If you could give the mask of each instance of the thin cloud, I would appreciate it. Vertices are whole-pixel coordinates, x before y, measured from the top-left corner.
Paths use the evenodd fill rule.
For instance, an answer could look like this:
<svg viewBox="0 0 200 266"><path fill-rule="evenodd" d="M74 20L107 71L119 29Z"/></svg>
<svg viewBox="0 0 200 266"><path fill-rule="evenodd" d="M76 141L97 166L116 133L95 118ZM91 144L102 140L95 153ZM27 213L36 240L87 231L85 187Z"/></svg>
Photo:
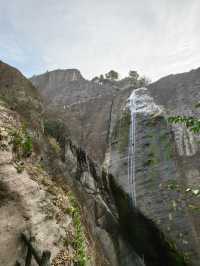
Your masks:
<svg viewBox="0 0 200 266"><path fill-rule="evenodd" d="M86 78L90 78L98 74L104 73L111 69L115 69L123 75L127 74L130 69L135 69L148 76L154 80L162 76L172 73L186 71L199 66L200 39L199 30L200 24L199 20L200 4L199 0L134 0L112 0L108 1L82 0L69 1L65 0L28 0L22 0L8 1L0 0L1 9L0 14L0 58L19 68L28 76L57 68L79 68Z"/></svg>

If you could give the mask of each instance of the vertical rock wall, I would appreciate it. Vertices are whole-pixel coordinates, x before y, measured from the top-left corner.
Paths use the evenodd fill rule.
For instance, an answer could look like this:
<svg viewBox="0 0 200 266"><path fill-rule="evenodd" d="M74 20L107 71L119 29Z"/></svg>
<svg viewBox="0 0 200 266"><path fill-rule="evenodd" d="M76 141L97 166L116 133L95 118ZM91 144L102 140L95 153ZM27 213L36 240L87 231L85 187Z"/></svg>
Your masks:
<svg viewBox="0 0 200 266"><path fill-rule="evenodd" d="M191 204L197 204L197 198L189 189L190 187L189 182L194 181L194 176L198 175L198 170L195 170L194 163L192 168L188 164L184 165L184 160L180 158L180 150L191 157L194 152L196 147L192 140L194 137L190 135L185 138L184 146L176 146L175 142L179 133L174 134L171 127L167 123L164 112L160 106L156 105L153 99L149 94L148 90L142 89L137 89L132 95L134 94L136 105L135 109L136 115L135 143L131 143L135 146L135 185L136 189L135 194L137 206L146 216L154 220L159 226L165 234L191 262L191 265L198 265L199 261L199 251L197 218L191 214ZM131 126L130 113L126 108L120 116L111 141L110 170L116 177L116 181L126 192L130 193L133 188L129 183L128 178L128 167L127 163L129 140L129 126Z"/></svg>

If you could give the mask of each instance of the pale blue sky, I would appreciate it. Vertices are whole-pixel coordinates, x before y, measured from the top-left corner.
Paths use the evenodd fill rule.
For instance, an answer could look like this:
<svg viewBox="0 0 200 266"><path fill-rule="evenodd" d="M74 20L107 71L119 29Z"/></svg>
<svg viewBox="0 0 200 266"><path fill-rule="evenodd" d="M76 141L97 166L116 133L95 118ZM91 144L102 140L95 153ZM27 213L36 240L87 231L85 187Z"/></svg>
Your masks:
<svg viewBox="0 0 200 266"><path fill-rule="evenodd" d="M127 74L130 69L134 69L154 80L167 74L181 72L200 67L200 0L88 0L14 0L10 1L0 0L0 59L18 68L27 76L40 73L57 68L78 68L86 78L91 78L96 75L106 72L111 69L115 69L123 76Z"/></svg>

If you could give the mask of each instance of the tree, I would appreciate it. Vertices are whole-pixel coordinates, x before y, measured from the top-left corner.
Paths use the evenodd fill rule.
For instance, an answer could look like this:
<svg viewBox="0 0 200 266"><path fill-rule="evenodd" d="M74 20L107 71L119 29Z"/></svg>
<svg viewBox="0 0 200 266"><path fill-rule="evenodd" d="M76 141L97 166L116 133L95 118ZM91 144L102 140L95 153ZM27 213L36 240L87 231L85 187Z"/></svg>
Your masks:
<svg viewBox="0 0 200 266"><path fill-rule="evenodd" d="M102 73L99 77L97 76L92 79L92 83L93 82L101 84L103 83L105 79L103 74Z"/></svg>
<svg viewBox="0 0 200 266"><path fill-rule="evenodd" d="M144 87L148 86L151 82L150 79L144 76L143 76L139 78L138 82L138 86L140 87Z"/></svg>
<svg viewBox="0 0 200 266"><path fill-rule="evenodd" d="M99 77L95 76L97 77L95 77L91 80L92 82L99 83Z"/></svg>
<svg viewBox="0 0 200 266"><path fill-rule="evenodd" d="M57 141L61 146L64 145L65 139L65 138L67 135L67 129L65 125L61 120L57 120L51 119L52 120L46 119L44 122L44 133L47 135L52 137L56 139Z"/></svg>
<svg viewBox="0 0 200 266"><path fill-rule="evenodd" d="M135 81L138 80L139 76L140 75L136 72L138 71L130 70L129 73L129 78L135 80Z"/></svg>
<svg viewBox="0 0 200 266"><path fill-rule="evenodd" d="M105 79L103 74L101 74L99 78L100 82L101 82Z"/></svg>
<svg viewBox="0 0 200 266"><path fill-rule="evenodd" d="M116 71L112 70L110 71L106 74L105 75L107 79L112 80L117 80L119 77L119 75Z"/></svg>
<svg viewBox="0 0 200 266"><path fill-rule="evenodd" d="M138 86L138 82L139 74L138 75L137 71L131 70L129 72L128 80L129 79L132 86Z"/></svg>
<svg viewBox="0 0 200 266"><path fill-rule="evenodd" d="M142 76L140 77L137 71L131 70L129 72L129 77L128 77L130 80L132 85L134 85L138 87L145 87L149 85L150 83L150 79L146 78L148 77Z"/></svg>

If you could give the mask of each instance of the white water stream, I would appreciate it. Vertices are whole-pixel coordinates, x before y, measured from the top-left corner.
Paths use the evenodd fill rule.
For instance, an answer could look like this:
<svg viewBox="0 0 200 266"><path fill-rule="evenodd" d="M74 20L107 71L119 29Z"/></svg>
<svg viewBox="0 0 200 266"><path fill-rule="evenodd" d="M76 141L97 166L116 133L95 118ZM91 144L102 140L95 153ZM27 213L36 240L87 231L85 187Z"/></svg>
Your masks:
<svg viewBox="0 0 200 266"><path fill-rule="evenodd" d="M131 123L129 131L129 137L128 158L128 177L129 195L131 200L131 204L136 207L137 205L136 184L135 165L136 167L136 133L137 121L136 117L137 113L143 113L145 116L145 113L149 115L159 115L162 111L162 109L157 105L155 103L153 99L148 93L148 89L144 88L141 88L134 90L128 99L128 106L130 110L131 116Z"/></svg>

